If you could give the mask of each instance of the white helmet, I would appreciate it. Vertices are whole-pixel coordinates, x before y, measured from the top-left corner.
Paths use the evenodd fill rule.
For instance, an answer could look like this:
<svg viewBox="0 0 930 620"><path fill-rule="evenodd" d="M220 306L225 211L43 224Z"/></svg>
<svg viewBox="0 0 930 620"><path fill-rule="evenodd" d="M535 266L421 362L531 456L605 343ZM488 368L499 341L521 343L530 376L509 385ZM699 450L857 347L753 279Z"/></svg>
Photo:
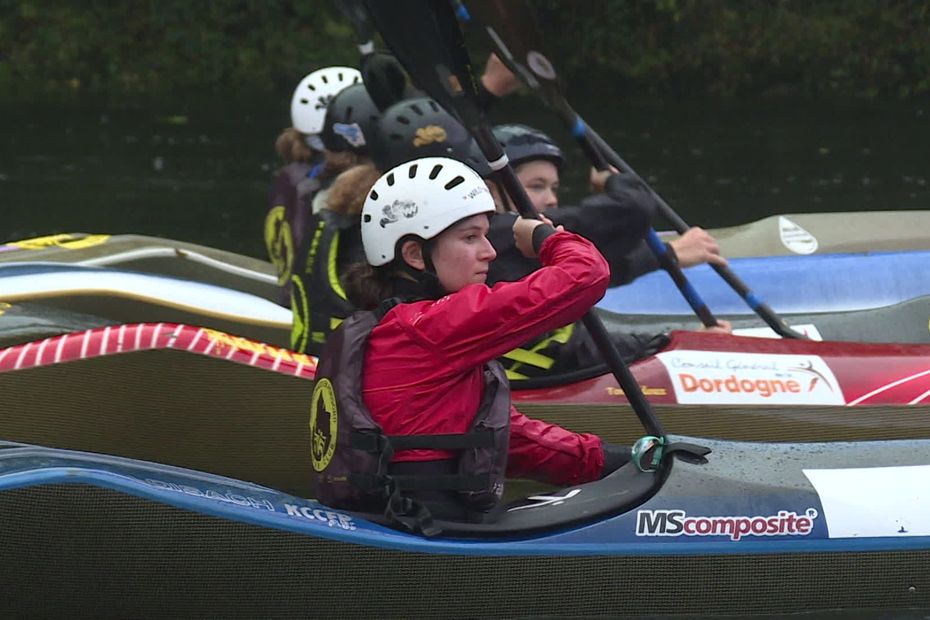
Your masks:
<svg viewBox="0 0 930 620"><path fill-rule="evenodd" d="M431 239L458 221L477 214L495 212L495 206L489 190L480 175L467 165L455 160L443 157L428 157L409 161L393 168L381 176L371 190L362 210L361 229L362 242L368 262L374 266L384 265L394 260L397 242L407 235L415 235L423 239Z"/></svg>
<svg viewBox="0 0 930 620"><path fill-rule="evenodd" d="M362 80L360 71L352 67L334 66L317 70L305 76L298 85L293 94L291 104L291 112L292 126L304 134L318 134L323 127L326 110L330 100L343 89Z"/></svg>

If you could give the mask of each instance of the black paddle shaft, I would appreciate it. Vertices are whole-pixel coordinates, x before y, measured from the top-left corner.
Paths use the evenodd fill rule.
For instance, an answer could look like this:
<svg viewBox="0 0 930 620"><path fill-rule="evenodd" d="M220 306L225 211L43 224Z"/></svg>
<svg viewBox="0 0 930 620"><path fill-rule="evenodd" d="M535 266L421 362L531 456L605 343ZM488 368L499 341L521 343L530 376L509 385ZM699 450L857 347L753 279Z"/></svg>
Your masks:
<svg viewBox="0 0 930 620"><path fill-rule="evenodd" d="M390 2L368 0L368 7L374 24L384 41L407 70L419 88L425 91L451 114L457 117L471 134L522 216L539 217L492 131L478 103L477 89L468 53L450 0L397 0ZM665 433L634 377L618 353L600 319L590 311L584 316L584 322L609 368L648 433L664 438Z"/></svg>
<svg viewBox="0 0 930 620"><path fill-rule="evenodd" d="M499 57L505 65L548 104L564 122L595 169L602 171L609 169L611 164L589 135L586 126L564 97L562 87L554 67L542 52L536 27L531 22L533 15L514 0L488 0L473 4L485 25L485 30L495 46ZM665 270L704 326L710 327L719 325L718 321L684 274L679 265L655 235L655 231L650 231L647 243L661 267ZM491 23L497 24L516 40L515 46L521 51L521 57L526 57L524 62L518 60Z"/></svg>
<svg viewBox="0 0 930 620"><path fill-rule="evenodd" d="M658 203L660 211L680 234L684 234L690 227L596 132L584 123L565 98L555 68L541 52L540 38L531 11L519 0L482 0L474 4L474 9L479 16L502 61L532 90L554 109L570 129L584 152L599 169L606 162L621 170L638 177L649 189ZM756 297L746 284L727 267L712 265L712 267L764 322L778 334L787 338L806 338L794 330L766 304ZM704 312L698 309L689 294L690 285L683 289L684 276L673 269L668 272L706 325L711 317L704 304ZM498 31L506 32L509 46Z"/></svg>

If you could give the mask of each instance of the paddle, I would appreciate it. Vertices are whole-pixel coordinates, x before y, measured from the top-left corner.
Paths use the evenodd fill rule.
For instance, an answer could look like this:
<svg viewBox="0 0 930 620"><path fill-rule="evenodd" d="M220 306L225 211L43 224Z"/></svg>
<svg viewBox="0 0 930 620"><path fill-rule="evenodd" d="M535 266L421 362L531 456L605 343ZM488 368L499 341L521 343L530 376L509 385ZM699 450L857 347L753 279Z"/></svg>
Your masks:
<svg viewBox="0 0 930 620"><path fill-rule="evenodd" d="M451 114L457 117L473 136L493 170L497 171L504 189L524 217L539 217L506 157L478 103L478 93L464 41L451 5L446 0L398 0L391 2L369 0L368 7L377 30L418 86L425 91ZM657 437L664 438L665 433L634 377L614 346L602 322L589 310L583 321L608 366L646 430Z"/></svg>
<svg viewBox="0 0 930 620"><path fill-rule="evenodd" d="M528 68L516 62L510 50L493 29L488 26L487 31L497 47L497 54L508 67L534 91L546 93L543 98L567 123L580 147L594 167L601 171L609 169L609 163L584 130L584 126L576 127L576 121L581 119L572 109L562 94L554 69L542 54L531 52L527 57L543 75L553 77L542 82L550 87L541 86L539 82ZM647 245L662 268L666 271L689 305L704 325L708 327L718 326L718 322L696 290L691 284L654 230L650 230L646 239ZM485 8L479 9L479 13L490 13L498 15L509 15L509 8L496 1L495 8L499 9L496 13ZM470 15L462 3L456 2L458 16L464 21L470 21ZM522 40L522 49L540 50L541 46L536 41ZM536 33L536 28L527 28L519 31L525 38Z"/></svg>
<svg viewBox="0 0 930 620"><path fill-rule="evenodd" d="M486 0L473 5L496 48L498 56L523 82L557 112L597 168L599 161L604 161L639 178L649 189L658 203L660 211L680 234L684 234L690 227L595 131L588 126L569 104L563 94L555 68L541 52L540 39L533 20L533 15L521 0ZM724 280L773 331L786 338L807 338L795 331L766 304L756 297L746 284L726 266L710 265ZM690 284L680 284L673 272L668 271L688 302L706 325L705 319L695 306L704 303ZM665 249L657 237L647 239L651 249L661 251ZM509 46L501 39L501 33L506 33ZM664 267L663 258L659 257L660 263ZM522 63L518 58L526 59Z"/></svg>

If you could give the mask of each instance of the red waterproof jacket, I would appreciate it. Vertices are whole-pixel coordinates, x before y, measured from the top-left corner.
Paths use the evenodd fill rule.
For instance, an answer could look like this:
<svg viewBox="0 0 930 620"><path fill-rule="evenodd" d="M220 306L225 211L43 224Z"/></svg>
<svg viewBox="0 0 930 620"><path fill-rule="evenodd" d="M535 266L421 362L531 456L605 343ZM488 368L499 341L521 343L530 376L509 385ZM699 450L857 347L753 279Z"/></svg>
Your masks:
<svg viewBox="0 0 930 620"><path fill-rule="evenodd" d="M387 435L465 433L478 408L483 388L483 364L517 347L540 334L576 321L605 294L610 275L608 264L596 248L584 238L569 232L556 232L544 241L539 252L542 268L517 282L501 282L492 287L473 284L440 299L400 304L387 313L370 335L365 361L363 398L373 417ZM570 432L556 425L528 418L512 407L507 475L532 478L563 486L598 479L603 466L603 453L599 436ZM423 461L454 457L453 453L431 450L410 450L395 454L394 461Z"/></svg>

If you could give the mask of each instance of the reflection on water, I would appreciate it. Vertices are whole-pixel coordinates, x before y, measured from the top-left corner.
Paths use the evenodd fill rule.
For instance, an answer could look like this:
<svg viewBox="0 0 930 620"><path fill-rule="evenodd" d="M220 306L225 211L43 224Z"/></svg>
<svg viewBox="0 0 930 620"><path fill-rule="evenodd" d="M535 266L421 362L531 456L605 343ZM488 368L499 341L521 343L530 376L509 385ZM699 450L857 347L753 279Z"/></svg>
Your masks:
<svg viewBox="0 0 930 620"><path fill-rule="evenodd" d="M72 231L150 234L192 241L263 257L261 234L265 194L276 165L272 142L288 121L286 99L250 105L233 100L204 103L183 102L117 108L89 103L42 105L0 104L4 139L0 149L0 240L57 232ZM712 227L739 224L776 213L930 208L927 162L930 146L930 104L910 102L843 102L783 100L755 102L679 101L614 103L587 99L574 105L690 224ZM569 169L563 180L563 203L569 204L584 195L587 173L581 153L571 144L569 135L530 97L517 97L499 104L492 117L499 122L519 121L543 127L568 149Z"/></svg>

